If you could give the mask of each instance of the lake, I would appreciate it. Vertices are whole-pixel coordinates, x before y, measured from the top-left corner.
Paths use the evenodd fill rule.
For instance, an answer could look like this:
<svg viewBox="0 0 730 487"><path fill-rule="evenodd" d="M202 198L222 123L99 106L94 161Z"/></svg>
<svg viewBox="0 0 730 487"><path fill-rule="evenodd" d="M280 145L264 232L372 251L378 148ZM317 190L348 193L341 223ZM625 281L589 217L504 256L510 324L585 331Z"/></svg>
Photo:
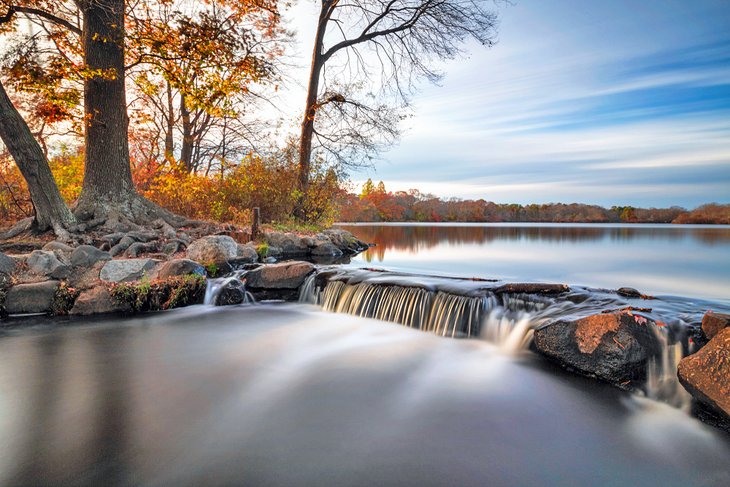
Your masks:
<svg viewBox="0 0 730 487"><path fill-rule="evenodd" d="M612 288L628 286L652 295L670 295L703 298L726 303L730 302L730 225L566 224L497 223L489 224L449 223L381 223L343 224L337 226L352 232L362 240L377 245L353 259L349 265L382 268L399 271L465 277L491 278L520 281L557 282L575 285Z"/></svg>

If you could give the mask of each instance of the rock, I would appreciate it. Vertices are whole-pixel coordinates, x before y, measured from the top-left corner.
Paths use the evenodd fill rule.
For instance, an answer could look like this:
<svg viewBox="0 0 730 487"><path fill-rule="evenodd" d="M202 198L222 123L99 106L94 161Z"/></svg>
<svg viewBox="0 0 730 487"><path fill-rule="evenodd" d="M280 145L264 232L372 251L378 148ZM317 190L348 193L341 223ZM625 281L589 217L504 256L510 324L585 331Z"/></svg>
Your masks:
<svg viewBox="0 0 730 487"><path fill-rule="evenodd" d="M616 292L620 295L624 297L633 298L641 298L642 294L637 290L633 288L627 287L620 287Z"/></svg>
<svg viewBox="0 0 730 487"><path fill-rule="evenodd" d="M193 241L187 248L187 257L190 259L205 265L214 264L219 265L238 256L238 244L234 239L229 236L221 235L210 235Z"/></svg>
<svg viewBox="0 0 730 487"><path fill-rule="evenodd" d="M125 235L119 242L110 249L109 253L113 256L119 255L127 250L130 246L137 241L133 238Z"/></svg>
<svg viewBox="0 0 730 487"><path fill-rule="evenodd" d="M58 241L52 241L45 244L42 248L42 250L55 252L56 251L67 253L73 252L74 248L62 242Z"/></svg>
<svg viewBox="0 0 730 487"><path fill-rule="evenodd" d="M194 261L187 259L174 259L163 264L158 273L158 279L165 279L169 277L182 275L197 274L202 276L206 276L206 269L200 264Z"/></svg>
<svg viewBox="0 0 730 487"><path fill-rule="evenodd" d="M71 255L71 265L77 267L92 267L96 262L110 260L112 259L111 254L89 245L81 245L74 250Z"/></svg>
<svg viewBox="0 0 730 487"><path fill-rule="evenodd" d="M180 239L174 238L176 239L172 239L165 244L162 250L163 253L170 255L186 249L187 243Z"/></svg>
<svg viewBox="0 0 730 487"><path fill-rule="evenodd" d="M145 258L139 259L113 260L107 262L101 270L99 278L108 282L124 282L135 281L140 279L147 274L156 266L159 261Z"/></svg>
<svg viewBox="0 0 730 487"><path fill-rule="evenodd" d="M70 271L69 267L64 264L58 259L54 253L50 251L36 250L31 253L27 260L27 264L30 270L36 274L57 279L68 277Z"/></svg>
<svg viewBox="0 0 730 487"><path fill-rule="evenodd" d="M241 245L239 243L237 250L237 256L236 260L240 263L242 262L247 263L254 263L258 261L258 255L255 247L251 244Z"/></svg>
<svg viewBox="0 0 730 487"><path fill-rule="evenodd" d="M283 256L283 252L281 248L274 246L269 245L268 252L268 256L272 257L276 257L279 258Z"/></svg>
<svg viewBox="0 0 730 487"><path fill-rule="evenodd" d="M368 248L368 245L360 241L349 232L345 230L337 229L324 230L323 234L337 247L345 253L357 253Z"/></svg>
<svg viewBox="0 0 730 487"><path fill-rule="evenodd" d="M249 272L246 276L246 280L248 288L294 289L298 288L309 274L314 271L314 265L308 262L294 261L262 266Z"/></svg>
<svg viewBox="0 0 730 487"><path fill-rule="evenodd" d="M709 310L703 317L701 326L704 333L707 338L710 339L717 335L722 330L730 326L730 315L721 313L715 313Z"/></svg>
<svg viewBox="0 0 730 487"><path fill-rule="evenodd" d="M269 246L272 246L280 248L283 255L292 256L303 256L309 254L309 248L302 238L292 233L273 232L265 234L265 239Z"/></svg>
<svg viewBox="0 0 730 487"><path fill-rule="evenodd" d="M215 299L214 304L217 306L222 306L240 304L246 302L246 289L244 284L238 279L231 279L225 283L219 291Z"/></svg>
<svg viewBox="0 0 730 487"><path fill-rule="evenodd" d="M0 273L6 274L8 275L12 273L15 269L17 264L15 260L1 252L0 253Z"/></svg>
<svg viewBox="0 0 730 487"><path fill-rule="evenodd" d="M70 312L71 315L88 315L108 313L126 313L131 312L131 307L125 303L118 303L111 295L105 286L100 286L83 291L79 296Z"/></svg>
<svg viewBox="0 0 730 487"><path fill-rule="evenodd" d="M262 261L267 264L271 264L277 262L277 259L274 257L267 257Z"/></svg>
<svg viewBox="0 0 730 487"><path fill-rule="evenodd" d="M338 257L343 255L343 252L331 242L319 242L317 246L315 246L311 251L312 256L321 256Z"/></svg>
<svg viewBox="0 0 730 487"><path fill-rule="evenodd" d="M513 293L536 294L560 294L570 291L569 285L561 284L537 283L511 283L500 286L492 291L496 293Z"/></svg>
<svg viewBox="0 0 730 487"><path fill-rule="evenodd" d="M623 312L593 315L574 321L559 320L537 329L534 334L534 345L538 352L566 367L573 368L586 375L594 376L618 385L625 385L626 381L641 380L645 377L647 360L661 352L661 343L657 336L654 322L640 315Z"/></svg>
<svg viewBox="0 0 730 487"><path fill-rule="evenodd" d="M54 296L60 285L59 281L53 280L36 283L20 284L12 287L8 292L5 302L5 308L8 314L43 313L51 312Z"/></svg>
<svg viewBox="0 0 730 487"><path fill-rule="evenodd" d="M685 358L680 361L677 374L680 381L685 388L694 397L730 418L730 328L725 328L720 331L701 349L696 353Z"/></svg>

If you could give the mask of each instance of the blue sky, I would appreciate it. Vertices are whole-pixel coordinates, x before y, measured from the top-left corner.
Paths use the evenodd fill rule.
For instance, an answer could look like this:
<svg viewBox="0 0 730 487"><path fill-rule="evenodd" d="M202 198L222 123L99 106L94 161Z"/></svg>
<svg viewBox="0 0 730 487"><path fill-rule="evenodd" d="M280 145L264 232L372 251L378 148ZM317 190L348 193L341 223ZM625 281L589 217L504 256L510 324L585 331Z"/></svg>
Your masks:
<svg viewBox="0 0 730 487"><path fill-rule="evenodd" d="M444 197L483 198L499 202L572 202L692 207L711 201L730 203L730 0L550 0L516 0L513 5L500 5L499 43L490 50L469 45L468 57L444 64L446 76L440 86L423 85L413 100L414 116L407 121L401 143L384 153L374 169L352 174L357 183L369 177L384 181L389 190L416 188ZM294 27L301 33L301 63L305 65L311 48L307 32L317 6L305 0L295 11Z"/></svg>

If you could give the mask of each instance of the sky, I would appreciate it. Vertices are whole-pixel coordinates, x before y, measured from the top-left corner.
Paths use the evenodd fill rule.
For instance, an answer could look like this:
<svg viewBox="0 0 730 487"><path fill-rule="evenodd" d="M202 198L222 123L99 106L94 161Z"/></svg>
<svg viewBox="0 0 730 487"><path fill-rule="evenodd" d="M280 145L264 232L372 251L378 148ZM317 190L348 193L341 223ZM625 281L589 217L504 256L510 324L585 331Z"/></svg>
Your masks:
<svg viewBox="0 0 730 487"><path fill-rule="evenodd" d="M438 87L424 82L412 100L413 116L407 120L399 143L381 155L374 168L350 174L357 186L366 179L383 180L389 191L415 188L443 197L480 198L503 203L577 202L604 205L667 206L678 205L690 208L709 202L730 203L730 0L514 0L511 4L497 3L500 22L497 44L490 49L469 43L466 55L441 66L446 75ZM318 2L303 0L287 15L297 34L295 58L305 80Z"/></svg>

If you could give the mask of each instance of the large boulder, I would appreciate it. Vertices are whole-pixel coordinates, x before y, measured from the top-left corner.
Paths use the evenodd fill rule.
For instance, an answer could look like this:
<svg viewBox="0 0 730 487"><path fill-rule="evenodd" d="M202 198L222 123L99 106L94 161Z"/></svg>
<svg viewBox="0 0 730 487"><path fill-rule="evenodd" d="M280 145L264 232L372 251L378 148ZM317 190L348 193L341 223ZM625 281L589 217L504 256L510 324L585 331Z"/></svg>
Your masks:
<svg viewBox="0 0 730 487"><path fill-rule="evenodd" d="M337 247L345 253L356 253L367 249L368 245L354 237L350 232L340 229L331 229L323 231L323 234Z"/></svg>
<svg viewBox="0 0 730 487"><path fill-rule="evenodd" d="M238 244L232 237L224 235L212 235L203 237L192 242L187 249L187 258L205 265L214 264L219 265L236 258L238 255Z"/></svg>
<svg viewBox="0 0 730 487"><path fill-rule="evenodd" d="M701 326L706 338L711 339L715 336L722 330L730 326L730 314L716 313L709 310L703 317Z"/></svg>
<svg viewBox="0 0 730 487"><path fill-rule="evenodd" d="M70 311L70 315L89 315L109 313L122 313L131 312L131 307L125 303L120 303L115 300L105 286L99 286L84 291L79 295L75 302L73 307Z"/></svg>
<svg viewBox="0 0 730 487"><path fill-rule="evenodd" d="M109 260L113 259L110 253L101 250L91 245L81 245L71 252L71 265L77 267L92 267L96 262Z"/></svg>
<svg viewBox="0 0 730 487"><path fill-rule="evenodd" d="M310 251L313 256L334 257L339 257L343 255L343 252L336 246L332 243L328 241L318 241L316 246Z"/></svg>
<svg viewBox="0 0 730 487"><path fill-rule="evenodd" d="M50 277L54 279L61 279L69 276L70 268L61 262L52 251L35 250L31 253L26 262L30 270L35 273L42 276Z"/></svg>
<svg viewBox="0 0 730 487"><path fill-rule="evenodd" d="M59 281L54 280L41 282L15 285L8 292L4 306L8 314L47 313L52 310L54 296L60 285Z"/></svg>
<svg viewBox="0 0 730 487"><path fill-rule="evenodd" d="M222 284L216 295L215 295L213 304L217 306L223 306L241 304L245 302L247 298L246 293L246 288L243 282L237 279L230 279Z"/></svg>
<svg viewBox="0 0 730 487"><path fill-rule="evenodd" d="M283 289L297 289L309 274L314 271L314 265L308 262L294 261L286 262L262 266L247 273L246 278L247 287L252 288Z"/></svg>
<svg viewBox="0 0 730 487"><path fill-rule="evenodd" d="M628 382L645 378L648 358L660 354L662 345L657 333L656 324L646 317L628 312L616 312L612 313L592 315L575 321L561 320L553 322L535 330L534 337L534 345L538 352L566 367L574 369L583 374L596 377L624 387Z"/></svg>
<svg viewBox="0 0 730 487"><path fill-rule="evenodd" d="M265 239L270 247L276 247L280 249L283 255L290 256L303 256L309 254L309 248L305 239L293 233L271 232L265 235Z"/></svg>
<svg viewBox="0 0 730 487"><path fill-rule="evenodd" d="M107 262L102 269L99 276L101 280L109 282L123 282L136 281L149 274L159 261L152 259L143 258L139 259L113 260Z"/></svg>
<svg viewBox="0 0 730 487"><path fill-rule="evenodd" d="M680 361L677 374L681 383L694 397L730 418L730 328L725 328L720 331L701 349L696 353L685 358Z"/></svg>
<svg viewBox="0 0 730 487"><path fill-rule="evenodd" d="M167 262L159 269L157 277L160 279L165 279L173 276L177 276L193 274L197 274L202 276L206 276L206 269L200 264L189 259L174 259Z"/></svg>

